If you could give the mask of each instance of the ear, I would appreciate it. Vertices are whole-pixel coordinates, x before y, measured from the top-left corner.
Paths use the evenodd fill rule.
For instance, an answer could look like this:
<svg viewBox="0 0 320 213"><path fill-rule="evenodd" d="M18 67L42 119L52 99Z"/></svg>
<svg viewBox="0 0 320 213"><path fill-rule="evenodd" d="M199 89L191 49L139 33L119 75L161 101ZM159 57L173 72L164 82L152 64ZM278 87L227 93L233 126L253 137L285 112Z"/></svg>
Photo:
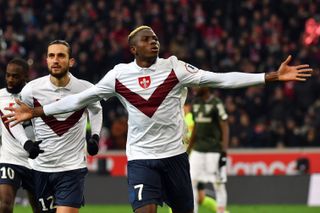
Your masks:
<svg viewBox="0 0 320 213"><path fill-rule="evenodd" d="M75 59L73 58L72 57L69 61L69 67L73 67L75 64Z"/></svg>
<svg viewBox="0 0 320 213"><path fill-rule="evenodd" d="M130 46L130 52L134 55L136 55L136 47L134 46Z"/></svg>

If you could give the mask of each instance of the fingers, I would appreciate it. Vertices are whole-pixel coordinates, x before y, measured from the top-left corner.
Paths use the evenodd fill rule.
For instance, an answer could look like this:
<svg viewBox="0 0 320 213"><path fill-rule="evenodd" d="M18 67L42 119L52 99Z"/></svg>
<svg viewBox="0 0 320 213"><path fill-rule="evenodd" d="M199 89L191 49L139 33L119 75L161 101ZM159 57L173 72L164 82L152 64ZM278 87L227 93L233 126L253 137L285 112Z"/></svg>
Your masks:
<svg viewBox="0 0 320 213"><path fill-rule="evenodd" d="M33 142L37 145L38 145L43 142L42 141L42 140L38 141Z"/></svg>
<svg viewBox="0 0 320 213"><path fill-rule="evenodd" d="M313 69L309 68L311 69L300 69L299 68L298 73L307 73L311 74L313 71Z"/></svg>
<svg viewBox="0 0 320 213"><path fill-rule="evenodd" d="M20 123L20 122L13 120L15 119L9 119L13 121L10 122L10 126L11 128L15 126ZM7 122L6 121L6 123L7 123Z"/></svg>
<svg viewBox="0 0 320 213"><path fill-rule="evenodd" d="M287 65L290 61L292 57L290 54L285 61L284 60L283 64Z"/></svg>
<svg viewBox="0 0 320 213"><path fill-rule="evenodd" d="M14 112L16 108L14 107L8 107L10 106L6 107L5 106L4 110L8 110L9 111ZM9 115L8 113L7 115ZM11 112L11 114L12 114L12 113Z"/></svg>
<svg viewBox="0 0 320 213"><path fill-rule="evenodd" d="M308 79L304 78L296 77L296 79L294 80L299 81L306 81Z"/></svg>
<svg viewBox="0 0 320 213"><path fill-rule="evenodd" d="M296 69L301 69L308 68L311 66L308 64L303 64L301 65L295 66Z"/></svg>
<svg viewBox="0 0 320 213"><path fill-rule="evenodd" d="M10 119L14 117L15 115L15 113L10 113L3 115L2 118L6 119ZM6 121L6 123L7 123L7 122Z"/></svg>
<svg viewBox="0 0 320 213"><path fill-rule="evenodd" d="M9 116L9 114L6 115L1 117L6 118L8 118L3 122L6 124L8 124L9 122L11 128L12 127L13 127L22 122L20 121L15 117L13 116ZM13 115L15 114L10 114Z"/></svg>

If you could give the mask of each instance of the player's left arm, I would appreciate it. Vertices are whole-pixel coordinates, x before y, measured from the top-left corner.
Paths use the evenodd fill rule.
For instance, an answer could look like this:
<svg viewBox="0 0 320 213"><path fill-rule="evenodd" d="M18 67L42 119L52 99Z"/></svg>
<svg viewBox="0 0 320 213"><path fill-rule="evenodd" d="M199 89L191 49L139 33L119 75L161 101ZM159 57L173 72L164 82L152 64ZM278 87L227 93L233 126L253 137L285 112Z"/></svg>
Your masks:
<svg viewBox="0 0 320 213"><path fill-rule="evenodd" d="M220 125L222 132L222 149L224 152L228 152L227 151L229 144L229 125L228 120L220 120Z"/></svg>
<svg viewBox="0 0 320 213"><path fill-rule="evenodd" d="M220 154L219 165L220 168L226 165L227 155L227 151L229 144L229 129L228 116L224 107L223 103L219 100L218 104L217 102L217 107L219 115L219 123L221 131L222 138L222 150Z"/></svg>
<svg viewBox="0 0 320 213"><path fill-rule="evenodd" d="M102 114L102 108L100 102L98 101L88 105L87 109L89 120L91 127L91 136L87 141L87 151L89 155L93 155L92 156L97 154L99 150L99 146L100 134L102 126L103 115Z"/></svg>
<svg viewBox="0 0 320 213"><path fill-rule="evenodd" d="M207 86L215 88L238 88L251 86L255 85L264 84L268 82L277 81L305 81L312 76L313 69L307 64L303 64L294 66L288 65L292 57L288 55L288 58L282 62L278 69L274 71L266 73L252 73L236 72L218 73L199 69L176 58L172 58L173 67L176 72L177 76L179 80L183 86L193 86L198 85L203 86Z"/></svg>

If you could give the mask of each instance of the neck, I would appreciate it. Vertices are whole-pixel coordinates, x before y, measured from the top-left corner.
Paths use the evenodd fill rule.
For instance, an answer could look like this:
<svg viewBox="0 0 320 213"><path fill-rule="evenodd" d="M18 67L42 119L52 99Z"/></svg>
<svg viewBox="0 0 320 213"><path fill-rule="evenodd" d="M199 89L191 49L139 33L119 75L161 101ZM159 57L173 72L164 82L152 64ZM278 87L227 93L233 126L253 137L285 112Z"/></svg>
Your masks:
<svg viewBox="0 0 320 213"><path fill-rule="evenodd" d="M147 68L151 66L153 64L154 64L157 58L146 59L136 58L136 61L137 65L143 68Z"/></svg>
<svg viewBox="0 0 320 213"><path fill-rule="evenodd" d="M60 78L55 77L51 75L50 74L50 79L51 83L58 87L64 87L69 83L70 79L70 78L68 74Z"/></svg>
<svg viewBox="0 0 320 213"><path fill-rule="evenodd" d="M209 93L205 93L205 95L204 93L202 97L204 101L208 101L210 99L211 95Z"/></svg>

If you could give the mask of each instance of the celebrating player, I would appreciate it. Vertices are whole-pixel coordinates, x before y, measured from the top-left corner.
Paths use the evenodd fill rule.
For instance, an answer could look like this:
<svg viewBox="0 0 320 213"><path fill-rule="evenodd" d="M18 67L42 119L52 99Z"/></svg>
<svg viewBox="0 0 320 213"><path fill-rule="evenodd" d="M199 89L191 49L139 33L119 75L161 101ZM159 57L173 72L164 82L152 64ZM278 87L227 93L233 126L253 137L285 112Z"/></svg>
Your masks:
<svg viewBox="0 0 320 213"><path fill-rule="evenodd" d="M286 81L291 80L302 81L311 76L312 69L307 65L289 66L290 56L283 62L277 71L269 73L251 74L236 72L220 74L199 69L178 59L174 56L164 59L158 57L160 46L157 36L149 26L140 26L131 32L128 37L130 50L136 59L130 63L117 65L105 75L103 79L94 86L80 93L69 96L51 104L43 102L43 105L33 108L19 101L20 108L8 107L13 112L5 117L10 117L9 121L19 122L41 116L47 116L79 110L91 103L114 96L120 99L128 112L128 137L126 150L128 161L127 171L128 175L128 184L129 200L135 213L157 213L157 206L165 202L171 207L174 213L192 213L194 207L188 157L182 141L184 129L183 116L181 104L181 93L184 88L190 86L204 86L224 88L236 88L254 85L272 81Z"/></svg>
<svg viewBox="0 0 320 213"><path fill-rule="evenodd" d="M44 150L44 153L34 160L31 165L34 170L34 179L36 183L36 197L43 212L54 212L56 206L57 212L70 213L76 213L84 202L83 194L84 192L84 179L87 173L86 162L86 154L84 150L85 144L85 130L88 112L91 128L92 136L87 145L88 153L93 155L97 153L98 149L97 145L102 124L102 109L99 102L91 102L86 108L82 107L74 112L61 114L56 116L43 116L33 119L34 130L36 139L42 141L40 148ZM38 107L55 102L60 99L66 96L78 93L92 86L92 84L86 81L77 79L69 73L69 68L74 65L74 59L70 56L72 55L71 48L67 42L62 40L55 40L48 45L47 52L47 63L50 75L39 78L28 83L21 92L21 99L31 107Z"/></svg>

